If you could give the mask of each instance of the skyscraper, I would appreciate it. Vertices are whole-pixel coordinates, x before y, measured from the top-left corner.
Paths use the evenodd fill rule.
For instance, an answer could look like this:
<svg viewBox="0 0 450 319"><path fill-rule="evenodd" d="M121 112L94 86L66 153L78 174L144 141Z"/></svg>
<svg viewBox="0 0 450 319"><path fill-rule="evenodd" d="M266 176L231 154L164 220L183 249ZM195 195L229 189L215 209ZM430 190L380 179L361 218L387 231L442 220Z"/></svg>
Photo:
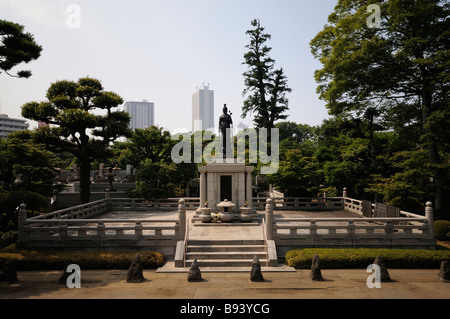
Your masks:
<svg viewBox="0 0 450 319"><path fill-rule="evenodd" d="M145 129L149 127L154 125L154 103L148 102L146 99L141 102L125 102L125 111L129 113L131 117L130 126L131 130L140 129Z"/></svg>
<svg viewBox="0 0 450 319"><path fill-rule="evenodd" d="M192 96L192 131L194 132L198 130L205 130L209 129L213 132L215 128L214 117L214 91L209 89L209 85L204 84L194 92Z"/></svg>

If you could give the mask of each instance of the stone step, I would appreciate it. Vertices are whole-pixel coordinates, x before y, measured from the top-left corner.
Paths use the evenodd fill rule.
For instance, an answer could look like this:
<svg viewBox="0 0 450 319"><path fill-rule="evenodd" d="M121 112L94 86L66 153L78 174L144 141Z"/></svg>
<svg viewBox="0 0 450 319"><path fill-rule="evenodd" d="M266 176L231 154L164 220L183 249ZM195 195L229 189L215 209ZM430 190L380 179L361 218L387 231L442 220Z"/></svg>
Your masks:
<svg viewBox="0 0 450 319"><path fill-rule="evenodd" d="M188 251L185 258L194 260L195 259L201 260L206 259L219 259L230 260L244 259L253 260L254 256L257 256L259 259L266 258L266 253L263 251L257 251L235 252L190 252Z"/></svg>
<svg viewBox="0 0 450 319"><path fill-rule="evenodd" d="M197 259L197 260L199 267L251 267L253 259L234 259L230 260L220 259ZM186 267L190 267L194 260L195 259L187 259L186 262ZM266 260L264 259L260 259L261 268L266 266Z"/></svg>
<svg viewBox="0 0 450 319"><path fill-rule="evenodd" d="M252 240L231 240L233 239L227 240L201 240L189 239L187 245L188 243L188 247L193 246L201 245L206 246L229 246L254 245L264 245L264 240L260 240L256 239Z"/></svg>
<svg viewBox="0 0 450 319"><path fill-rule="evenodd" d="M188 251L191 252L249 252L247 251L254 252L264 252L265 250L265 246L263 245L190 245L189 243L188 247Z"/></svg>

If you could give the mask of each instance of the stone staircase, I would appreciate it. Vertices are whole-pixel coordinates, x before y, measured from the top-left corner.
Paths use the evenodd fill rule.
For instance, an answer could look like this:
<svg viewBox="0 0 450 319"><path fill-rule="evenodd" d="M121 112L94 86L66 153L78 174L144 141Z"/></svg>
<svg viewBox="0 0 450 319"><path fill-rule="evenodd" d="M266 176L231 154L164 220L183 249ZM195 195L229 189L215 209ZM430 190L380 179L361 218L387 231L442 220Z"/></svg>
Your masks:
<svg viewBox="0 0 450 319"><path fill-rule="evenodd" d="M258 257L262 266L266 266L267 257L264 240L189 240L188 242L186 256L186 267L190 267L193 261L196 259L200 267L251 267L254 256Z"/></svg>
<svg viewBox="0 0 450 319"><path fill-rule="evenodd" d="M256 255L260 261L262 267L276 267L278 264L275 244L274 241L267 241L267 250L263 240L253 239L245 240L195 240L188 240L186 250L182 241L178 242L175 257L174 268L189 268L196 258L200 268L226 268L230 269L235 268L251 268L253 259Z"/></svg>

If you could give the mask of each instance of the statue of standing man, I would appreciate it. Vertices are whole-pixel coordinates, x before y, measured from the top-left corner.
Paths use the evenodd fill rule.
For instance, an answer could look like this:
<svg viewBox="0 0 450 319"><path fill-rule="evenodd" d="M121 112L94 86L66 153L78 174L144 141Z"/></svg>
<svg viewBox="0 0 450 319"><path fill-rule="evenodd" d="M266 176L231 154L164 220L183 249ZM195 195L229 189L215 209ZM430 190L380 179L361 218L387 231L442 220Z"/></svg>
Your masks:
<svg viewBox="0 0 450 319"><path fill-rule="evenodd" d="M229 130L228 131L233 123L231 116L231 112L229 115L228 110L226 104L224 104L223 113L220 117L219 120L219 130L221 134L222 140L222 152L223 158L227 158L227 141L230 141Z"/></svg>

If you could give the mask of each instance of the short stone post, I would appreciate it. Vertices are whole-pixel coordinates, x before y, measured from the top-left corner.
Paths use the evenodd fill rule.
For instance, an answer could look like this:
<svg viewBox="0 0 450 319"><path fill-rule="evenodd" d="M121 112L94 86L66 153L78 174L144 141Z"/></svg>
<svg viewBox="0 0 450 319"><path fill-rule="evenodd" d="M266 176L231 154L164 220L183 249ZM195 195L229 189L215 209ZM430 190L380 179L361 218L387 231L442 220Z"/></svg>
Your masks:
<svg viewBox="0 0 450 319"><path fill-rule="evenodd" d="M313 258L311 267L310 278L314 281L322 281L324 280L321 273L320 260L318 255L314 255Z"/></svg>
<svg viewBox="0 0 450 319"><path fill-rule="evenodd" d="M198 264L197 259L194 259L188 274L188 282L199 282L203 281L200 268L199 268Z"/></svg>
<svg viewBox="0 0 450 319"><path fill-rule="evenodd" d="M445 261L441 261L440 269L439 272L438 277L443 281L447 283L449 283L450 281L450 260L443 260Z"/></svg>
<svg viewBox="0 0 450 319"><path fill-rule="evenodd" d="M143 271L139 254L136 254L128 270L126 280L127 283L140 283L144 281L145 281L145 277L143 275Z"/></svg>
<svg viewBox="0 0 450 319"><path fill-rule="evenodd" d="M18 241L21 242L25 241L26 239L25 225L27 218L27 214L26 203L25 205L24 203L19 206L18 225L18 230L19 232L18 237Z"/></svg>
<svg viewBox="0 0 450 319"><path fill-rule="evenodd" d="M142 238L143 234L143 228L142 221L139 221L139 220L135 222L135 234L137 239L140 240ZM155 229L155 237L157 233Z"/></svg>
<svg viewBox="0 0 450 319"><path fill-rule="evenodd" d="M430 239L434 239L434 224L433 209L432 204L429 200L426 204L425 212L425 216L428 221L429 233L429 237Z"/></svg>
<svg viewBox="0 0 450 319"><path fill-rule="evenodd" d="M273 200L270 198L269 197L266 201L265 215L266 223L266 232L267 240L273 240Z"/></svg>
<svg viewBox="0 0 450 319"><path fill-rule="evenodd" d="M105 232L105 226L104 222L100 221L97 224L97 235L99 240L104 240ZM64 225L66 230L66 236L67 234L67 225Z"/></svg>
<svg viewBox="0 0 450 319"><path fill-rule="evenodd" d="M108 189L106 189L105 192L105 198L107 205L107 209L110 210L111 208L110 193Z"/></svg>
<svg viewBox="0 0 450 319"><path fill-rule="evenodd" d="M344 209L346 209L346 204L347 192L347 188L345 187L343 188L342 203L342 209L346 210Z"/></svg>
<svg viewBox="0 0 450 319"><path fill-rule="evenodd" d="M184 241L186 230L186 211L185 200L180 198L178 207L179 225L179 240Z"/></svg>

